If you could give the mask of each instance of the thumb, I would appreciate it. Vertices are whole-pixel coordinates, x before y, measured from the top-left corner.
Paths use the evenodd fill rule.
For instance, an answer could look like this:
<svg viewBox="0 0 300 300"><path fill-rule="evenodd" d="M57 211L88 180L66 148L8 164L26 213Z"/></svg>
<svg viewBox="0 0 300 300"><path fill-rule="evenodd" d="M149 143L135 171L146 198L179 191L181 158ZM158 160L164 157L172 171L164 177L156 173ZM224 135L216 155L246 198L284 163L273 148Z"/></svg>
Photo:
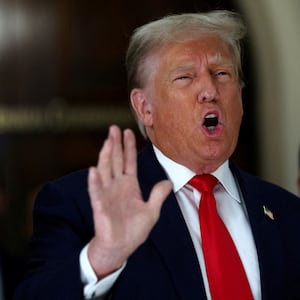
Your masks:
<svg viewBox="0 0 300 300"><path fill-rule="evenodd" d="M148 202L147 202L152 213L156 220L158 219L162 205L166 199L166 198L171 191L173 186L170 180L163 180L154 185L154 186L150 194Z"/></svg>

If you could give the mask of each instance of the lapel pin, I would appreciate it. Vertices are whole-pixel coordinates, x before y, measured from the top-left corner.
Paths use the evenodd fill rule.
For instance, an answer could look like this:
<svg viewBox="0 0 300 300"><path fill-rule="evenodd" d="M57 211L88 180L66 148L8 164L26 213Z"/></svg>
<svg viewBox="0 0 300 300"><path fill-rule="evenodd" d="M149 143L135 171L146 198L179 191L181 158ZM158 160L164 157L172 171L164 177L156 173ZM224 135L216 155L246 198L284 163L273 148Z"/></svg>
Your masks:
<svg viewBox="0 0 300 300"><path fill-rule="evenodd" d="M271 211L265 206L263 206L263 211L264 215L265 215L269 218L274 221L274 216L272 212L273 211Z"/></svg>

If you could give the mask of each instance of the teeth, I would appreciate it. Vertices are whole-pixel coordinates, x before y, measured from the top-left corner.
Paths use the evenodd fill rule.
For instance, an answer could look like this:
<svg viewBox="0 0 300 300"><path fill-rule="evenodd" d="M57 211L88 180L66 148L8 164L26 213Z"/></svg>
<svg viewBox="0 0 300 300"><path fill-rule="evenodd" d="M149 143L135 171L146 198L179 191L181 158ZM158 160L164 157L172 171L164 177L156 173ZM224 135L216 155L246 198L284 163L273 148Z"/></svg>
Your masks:
<svg viewBox="0 0 300 300"><path fill-rule="evenodd" d="M212 131L217 127L214 126L210 126L206 128L210 131Z"/></svg>
<svg viewBox="0 0 300 300"><path fill-rule="evenodd" d="M218 124L218 118L216 114L211 113L206 116L205 115L205 119L203 125L208 128L207 129L211 131L215 129Z"/></svg>
<svg viewBox="0 0 300 300"><path fill-rule="evenodd" d="M215 114L209 114L204 118L206 119L217 118L217 115Z"/></svg>

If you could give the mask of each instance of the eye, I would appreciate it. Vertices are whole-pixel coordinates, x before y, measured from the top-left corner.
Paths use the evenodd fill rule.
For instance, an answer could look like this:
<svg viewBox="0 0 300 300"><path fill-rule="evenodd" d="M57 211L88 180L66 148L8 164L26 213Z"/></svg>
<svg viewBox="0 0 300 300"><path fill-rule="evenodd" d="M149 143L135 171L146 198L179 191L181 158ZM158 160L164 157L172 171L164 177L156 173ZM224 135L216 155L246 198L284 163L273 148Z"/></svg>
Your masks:
<svg viewBox="0 0 300 300"><path fill-rule="evenodd" d="M220 77L224 76L228 76L230 74L226 71L222 70L221 71L217 71L215 74L215 76L220 76Z"/></svg>
<svg viewBox="0 0 300 300"><path fill-rule="evenodd" d="M179 74L175 76L174 77L173 82L175 85L175 86L179 88L183 88L189 86L193 81L194 76L192 74L186 73L184 74Z"/></svg>
<svg viewBox="0 0 300 300"><path fill-rule="evenodd" d="M220 70L216 70L213 72L213 76L219 81L222 82L226 82L232 79L233 77L233 72L231 70L221 69Z"/></svg>
<svg viewBox="0 0 300 300"><path fill-rule="evenodd" d="M192 79L192 76L190 75L179 75L181 76L177 76L175 79L175 81L177 80L181 81L179 80L185 80Z"/></svg>

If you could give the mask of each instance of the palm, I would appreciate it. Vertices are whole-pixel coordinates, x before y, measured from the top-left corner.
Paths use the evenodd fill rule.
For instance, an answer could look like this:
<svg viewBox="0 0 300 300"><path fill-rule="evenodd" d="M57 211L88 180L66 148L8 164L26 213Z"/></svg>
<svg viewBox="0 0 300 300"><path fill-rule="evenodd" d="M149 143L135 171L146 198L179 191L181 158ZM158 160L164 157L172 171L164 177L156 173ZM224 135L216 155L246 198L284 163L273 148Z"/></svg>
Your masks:
<svg viewBox="0 0 300 300"><path fill-rule="evenodd" d="M89 252L89 256L96 273L100 276L114 270L124 262L140 244L144 242L159 216L161 206L167 195L171 189L171 183L168 181L163 181L154 186L154 187L147 202L143 200L137 178L136 171L136 154L135 139L133 133L129 130L124 131L124 150L121 144L121 134L119 128L112 126L109 136L99 154L99 159L97 167L90 169L89 178L89 192L92 204L95 228L95 238L90 242Z"/></svg>

